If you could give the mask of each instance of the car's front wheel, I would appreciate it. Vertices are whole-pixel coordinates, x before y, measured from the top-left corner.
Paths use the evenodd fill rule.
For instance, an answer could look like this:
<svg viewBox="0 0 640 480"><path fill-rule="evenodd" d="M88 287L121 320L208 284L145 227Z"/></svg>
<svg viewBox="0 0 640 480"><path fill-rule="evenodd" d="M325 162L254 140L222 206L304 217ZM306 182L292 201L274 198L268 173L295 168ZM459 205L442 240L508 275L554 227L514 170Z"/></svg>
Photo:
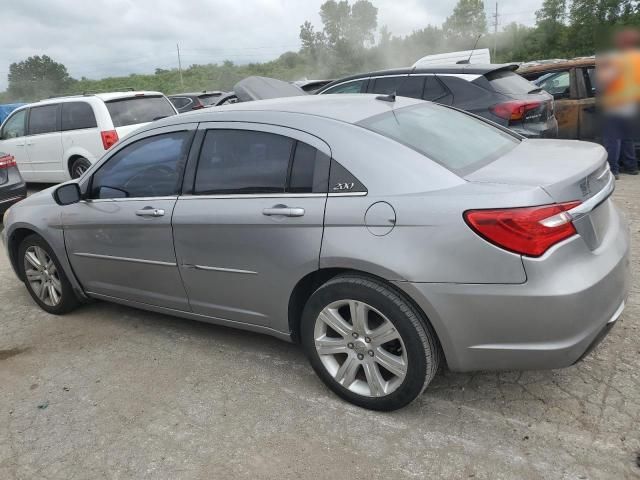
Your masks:
<svg viewBox="0 0 640 480"><path fill-rule="evenodd" d="M314 369L327 386L344 399L362 407L377 410L393 410L403 407L415 399L431 381L437 371L440 359L440 353L435 334L429 324L415 308L390 286L376 279L358 275L343 275L334 278L316 290L307 303L303 315L301 329L301 339L306 353Z"/></svg>
<svg viewBox="0 0 640 480"><path fill-rule="evenodd" d="M79 302L57 258L48 244L38 235L30 235L23 240L19 248L19 267L26 287L32 297L43 310L53 314L61 314L69 312L78 306Z"/></svg>

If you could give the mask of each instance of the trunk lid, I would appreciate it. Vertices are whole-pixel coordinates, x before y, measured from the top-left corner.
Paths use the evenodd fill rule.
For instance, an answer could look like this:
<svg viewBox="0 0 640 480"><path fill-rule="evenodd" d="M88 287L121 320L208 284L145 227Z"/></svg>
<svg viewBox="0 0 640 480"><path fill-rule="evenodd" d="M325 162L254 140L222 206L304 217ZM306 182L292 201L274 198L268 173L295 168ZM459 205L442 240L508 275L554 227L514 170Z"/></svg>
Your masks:
<svg viewBox="0 0 640 480"><path fill-rule="evenodd" d="M587 142L559 140L523 140L520 145L495 161L464 177L466 181L484 183L495 183L541 187L555 203L560 203L578 200L582 202L581 208L574 214L574 225L589 247L593 250L599 246L609 223L609 211L605 201L613 189L614 179L609 170L606 151L599 145Z"/></svg>

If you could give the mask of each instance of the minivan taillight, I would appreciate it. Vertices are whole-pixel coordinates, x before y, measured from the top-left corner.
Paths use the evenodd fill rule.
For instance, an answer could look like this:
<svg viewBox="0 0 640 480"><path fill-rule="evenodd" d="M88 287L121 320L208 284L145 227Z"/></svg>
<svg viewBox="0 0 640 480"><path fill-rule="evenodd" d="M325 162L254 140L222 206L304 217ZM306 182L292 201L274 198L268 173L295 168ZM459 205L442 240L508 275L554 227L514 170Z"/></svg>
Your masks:
<svg viewBox="0 0 640 480"><path fill-rule="evenodd" d="M568 211L579 205L581 201L574 201L565 203L521 208L474 210L470 210L464 213L464 218L468 225L480 236L501 248L519 254L532 257L538 257L542 255L552 246L576 234L576 230L572 222L573 218Z"/></svg>
<svg viewBox="0 0 640 480"><path fill-rule="evenodd" d="M118 142L119 138L116 130L112 130L108 131L102 131L101 134L102 142L105 150L107 150L116 143Z"/></svg>
<svg viewBox="0 0 640 480"><path fill-rule="evenodd" d="M519 101L517 100L496 104L489 109L497 116L504 119L512 121L517 121L522 120L529 111L537 109L544 103L540 101Z"/></svg>
<svg viewBox="0 0 640 480"><path fill-rule="evenodd" d="M0 156L0 169L6 169L8 168L17 166L14 156L10 155L2 155L4 156Z"/></svg>

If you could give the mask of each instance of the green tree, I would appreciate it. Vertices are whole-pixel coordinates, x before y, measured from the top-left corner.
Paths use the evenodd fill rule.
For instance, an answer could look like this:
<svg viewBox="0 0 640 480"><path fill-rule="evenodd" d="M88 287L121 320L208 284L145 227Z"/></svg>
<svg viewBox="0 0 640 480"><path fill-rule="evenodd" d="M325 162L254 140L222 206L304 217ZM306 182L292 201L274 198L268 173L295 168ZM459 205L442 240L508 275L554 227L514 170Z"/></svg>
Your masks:
<svg viewBox="0 0 640 480"><path fill-rule="evenodd" d="M487 22L483 0L459 0L454 9L452 15L447 18L443 25L444 32L448 40L454 43L457 47L469 49L473 47L479 35L487 33Z"/></svg>
<svg viewBox="0 0 640 480"><path fill-rule="evenodd" d="M41 56L32 56L23 61L11 64L9 68L8 79L8 92L13 99L20 100L34 100L40 97L44 97L58 94L65 91L75 80L70 77L65 66L63 64L56 62L46 55Z"/></svg>

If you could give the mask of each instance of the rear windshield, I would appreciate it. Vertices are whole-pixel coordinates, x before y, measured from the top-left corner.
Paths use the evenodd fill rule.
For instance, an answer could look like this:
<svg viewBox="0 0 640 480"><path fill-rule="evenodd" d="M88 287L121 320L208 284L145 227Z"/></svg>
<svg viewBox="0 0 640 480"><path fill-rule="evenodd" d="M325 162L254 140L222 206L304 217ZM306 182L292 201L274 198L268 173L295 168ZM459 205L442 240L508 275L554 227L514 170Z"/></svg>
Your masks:
<svg viewBox="0 0 640 480"><path fill-rule="evenodd" d="M154 121L168 116L175 115L175 111L169 101L165 98L161 96L143 96L139 97L133 97L109 101L105 102L112 119L114 127L119 127Z"/></svg>
<svg viewBox="0 0 640 480"><path fill-rule="evenodd" d="M536 86L531 83L527 80L512 71L506 71L502 70L488 73L485 76L495 91L500 93L511 94L526 94L536 89Z"/></svg>
<svg viewBox="0 0 640 480"><path fill-rule="evenodd" d="M360 121L359 125L397 141L419 152L448 169L461 176L469 174L496 159L517 146L520 142L519 138L470 115L437 104L425 103L394 110Z"/></svg>

